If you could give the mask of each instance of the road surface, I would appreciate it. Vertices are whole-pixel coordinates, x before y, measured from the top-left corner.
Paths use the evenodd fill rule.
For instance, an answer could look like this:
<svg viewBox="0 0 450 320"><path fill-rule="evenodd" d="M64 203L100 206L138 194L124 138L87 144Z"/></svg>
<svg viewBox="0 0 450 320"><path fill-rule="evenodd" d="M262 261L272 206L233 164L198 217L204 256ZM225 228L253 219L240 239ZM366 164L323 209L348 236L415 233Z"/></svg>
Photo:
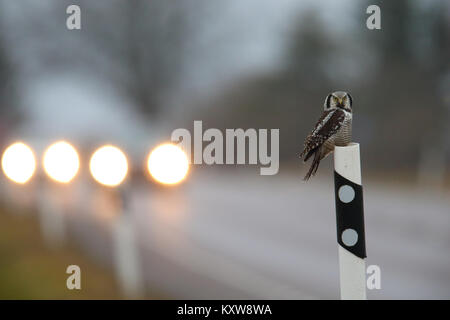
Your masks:
<svg viewBox="0 0 450 320"><path fill-rule="evenodd" d="M205 299L335 299L339 298L339 279L332 177L321 176L305 184L297 175L260 176L252 172L232 170L219 172L196 170L184 185L174 188L151 188L149 183L141 183L128 190L130 197L127 211L136 231L141 266L147 288L161 292L172 298ZM368 291L368 299L450 299L450 201L447 193L377 184L364 180L365 219L366 223L367 265L378 265L381 269L381 289ZM67 232L84 250L102 264L112 265L114 260L110 233L120 204L112 192L80 179L76 185L61 192L47 192L52 201L66 199L65 219ZM33 194L29 190L9 200L25 202L25 195Z"/></svg>

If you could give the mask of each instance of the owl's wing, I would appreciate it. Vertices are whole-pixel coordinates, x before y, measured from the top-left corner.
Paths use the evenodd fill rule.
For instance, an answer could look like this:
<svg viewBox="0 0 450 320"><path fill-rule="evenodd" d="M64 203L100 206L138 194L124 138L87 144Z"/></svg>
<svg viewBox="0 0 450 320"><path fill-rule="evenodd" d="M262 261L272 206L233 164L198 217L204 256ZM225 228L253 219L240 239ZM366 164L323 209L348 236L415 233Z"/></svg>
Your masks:
<svg viewBox="0 0 450 320"><path fill-rule="evenodd" d="M307 161L309 157L313 154L315 150L321 146L325 141L339 130L344 122L345 118L345 112L339 109L335 109L333 110L325 111L320 118L316 124L314 129L308 136L305 141L304 145L304 149L300 156L300 159L304 157L304 161Z"/></svg>

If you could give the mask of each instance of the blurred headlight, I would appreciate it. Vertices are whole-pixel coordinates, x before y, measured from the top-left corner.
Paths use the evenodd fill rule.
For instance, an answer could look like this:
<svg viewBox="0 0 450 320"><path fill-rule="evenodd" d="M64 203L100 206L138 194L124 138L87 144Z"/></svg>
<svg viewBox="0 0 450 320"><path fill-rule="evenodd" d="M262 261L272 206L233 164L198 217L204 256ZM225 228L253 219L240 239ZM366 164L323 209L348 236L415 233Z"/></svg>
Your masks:
<svg viewBox="0 0 450 320"><path fill-rule="evenodd" d="M31 148L22 142L18 142L11 145L7 148L3 154L2 159L2 168L5 175L11 180L15 182L20 184L24 184L30 180L34 173L36 168L36 160L33 152Z"/></svg>
<svg viewBox="0 0 450 320"><path fill-rule="evenodd" d="M189 162L186 154L180 147L168 143L167 144L163 144L153 149L148 157L147 166L149 173L157 182L169 185L178 184L186 178L189 168Z"/></svg>
<svg viewBox="0 0 450 320"><path fill-rule="evenodd" d="M124 153L118 148L114 146L108 145L96 150L92 156L90 162L90 171L94 179L101 184L106 186L113 187L120 185L126 177L128 170L128 162Z"/></svg>
<svg viewBox="0 0 450 320"><path fill-rule="evenodd" d="M64 141L60 141L55 143L48 147L44 154L43 161L44 169L48 176L54 180L61 183L68 183L75 177L78 172L80 164L79 157L77 152L73 146L68 143Z"/></svg>

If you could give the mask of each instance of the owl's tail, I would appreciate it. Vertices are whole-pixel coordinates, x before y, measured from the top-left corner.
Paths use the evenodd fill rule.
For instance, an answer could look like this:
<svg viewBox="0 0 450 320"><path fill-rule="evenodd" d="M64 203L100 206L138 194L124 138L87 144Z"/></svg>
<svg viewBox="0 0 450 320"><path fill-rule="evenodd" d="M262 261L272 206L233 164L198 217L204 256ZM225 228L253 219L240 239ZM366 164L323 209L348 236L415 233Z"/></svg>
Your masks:
<svg viewBox="0 0 450 320"><path fill-rule="evenodd" d="M313 160L310 168L308 172L305 176L303 180L306 181L308 181L310 177L315 175L318 169L321 159L320 155L321 153L320 148L315 151Z"/></svg>

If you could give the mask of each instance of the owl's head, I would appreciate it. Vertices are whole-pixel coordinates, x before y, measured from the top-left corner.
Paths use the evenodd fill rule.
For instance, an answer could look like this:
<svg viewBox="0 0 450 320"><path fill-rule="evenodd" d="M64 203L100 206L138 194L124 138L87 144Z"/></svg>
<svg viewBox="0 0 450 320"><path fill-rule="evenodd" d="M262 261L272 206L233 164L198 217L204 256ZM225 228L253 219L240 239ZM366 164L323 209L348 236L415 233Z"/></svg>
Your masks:
<svg viewBox="0 0 450 320"><path fill-rule="evenodd" d="M353 100L350 94L346 92L342 91L337 91L328 95L325 100L324 106L324 110L326 111L339 108L343 109L349 112L352 112L352 106Z"/></svg>

